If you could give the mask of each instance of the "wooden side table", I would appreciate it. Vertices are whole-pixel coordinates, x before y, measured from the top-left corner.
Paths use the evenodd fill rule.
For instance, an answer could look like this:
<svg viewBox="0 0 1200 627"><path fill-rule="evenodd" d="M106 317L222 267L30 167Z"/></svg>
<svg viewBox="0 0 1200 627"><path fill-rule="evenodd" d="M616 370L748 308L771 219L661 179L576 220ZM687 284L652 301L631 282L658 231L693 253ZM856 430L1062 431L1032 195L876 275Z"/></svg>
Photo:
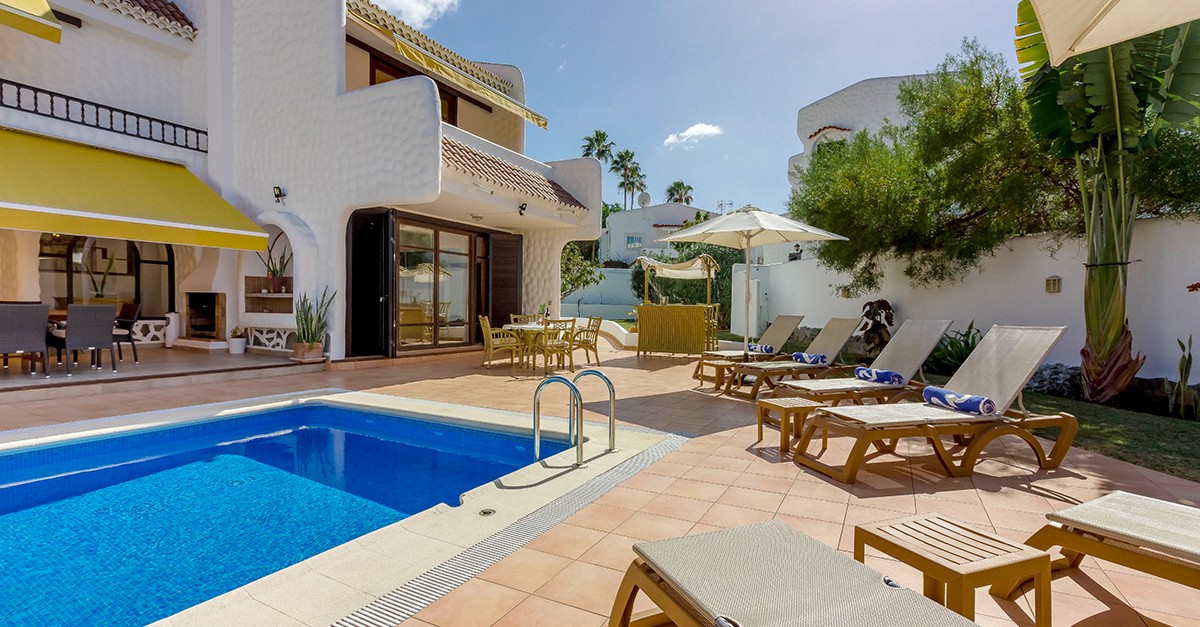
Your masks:
<svg viewBox="0 0 1200 627"><path fill-rule="evenodd" d="M804 421L811 412L825 406L821 402L799 397L779 397L757 400L758 429L758 438L760 442L763 438L763 423L778 424L780 433L780 453L781 457L791 449L791 433L800 431ZM777 423L771 416L771 411L777 411L781 414ZM827 433L823 433L823 446L827 446Z"/></svg>
<svg viewBox="0 0 1200 627"><path fill-rule="evenodd" d="M920 514L908 517L856 526L854 540L854 557L864 563L865 546L871 546L921 571L924 575L924 595L970 620L975 618L975 588L1033 578L1035 586L1035 626L1041 627L1051 626L1050 555L1045 552L937 514Z"/></svg>
<svg viewBox="0 0 1200 627"><path fill-rule="evenodd" d="M705 377L705 368L712 368L715 389L719 390L724 386L725 378L727 374L737 362L717 359L706 359L702 357L697 366L696 370L700 383L700 387L704 387Z"/></svg>

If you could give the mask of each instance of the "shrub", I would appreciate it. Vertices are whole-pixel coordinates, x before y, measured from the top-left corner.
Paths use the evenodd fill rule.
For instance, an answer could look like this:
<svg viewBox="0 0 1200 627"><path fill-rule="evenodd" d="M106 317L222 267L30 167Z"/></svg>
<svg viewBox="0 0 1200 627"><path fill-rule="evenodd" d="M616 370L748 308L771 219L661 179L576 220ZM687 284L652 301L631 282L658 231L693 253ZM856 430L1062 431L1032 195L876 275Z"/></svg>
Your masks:
<svg viewBox="0 0 1200 627"><path fill-rule="evenodd" d="M965 330L957 331L951 331L942 338L925 362L923 367L926 373L945 375L951 375L957 370L979 343L982 336L979 330L975 328L973 319Z"/></svg>

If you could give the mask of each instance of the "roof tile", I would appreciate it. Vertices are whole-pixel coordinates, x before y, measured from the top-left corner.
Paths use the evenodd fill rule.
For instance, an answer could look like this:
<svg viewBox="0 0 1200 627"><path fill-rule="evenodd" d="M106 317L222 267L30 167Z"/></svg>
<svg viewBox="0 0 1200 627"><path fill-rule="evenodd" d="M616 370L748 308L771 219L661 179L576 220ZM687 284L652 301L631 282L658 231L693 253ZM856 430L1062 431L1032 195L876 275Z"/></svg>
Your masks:
<svg viewBox="0 0 1200 627"><path fill-rule="evenodd" d="M446 166L476 177L485 179L502 186L537 199L543 200L563 206L587 209L583 204L556 182L544 176L518 166L449 138L442 137L442 162Z"/></svg>

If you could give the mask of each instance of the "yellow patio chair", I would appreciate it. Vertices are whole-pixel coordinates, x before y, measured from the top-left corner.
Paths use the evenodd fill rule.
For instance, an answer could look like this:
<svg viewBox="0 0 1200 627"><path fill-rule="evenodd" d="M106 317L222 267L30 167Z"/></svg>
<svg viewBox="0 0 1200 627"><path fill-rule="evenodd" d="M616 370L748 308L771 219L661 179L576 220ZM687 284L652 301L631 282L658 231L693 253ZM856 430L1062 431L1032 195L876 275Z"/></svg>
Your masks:
<svg viewBox="0 0 1200 627"><path fill-rule="evenodd" d="M597 365L601 364L598 352L598 335L603 318L594 316L588 318L587 326L583 329L575 332L574 337L575 349L582 349L585 354L585 359L586 363L590 363L589 351L595 356Z"/></svg>
<svg viewBox="0 0 1200 627"><path fill-rule="evenodd" d="M515 358L520 357L523 361L523 345L519 336L514 332L508 330L491 328L488 316L479 316L479 321L483 332L484 346L483 366L489 369L495 352L506 351L510 352L510 365L513 365Z"/></svg>
<svg viewBox="0 0 1200 627"><path fill-rule="evenodd" d="M541 354L544 360L545 373L549 374L550 362L550 356L556 356L559 368L561 367L565 356L569 364L570 371L574 372L573 356L576 319L554 319L546 318L543 322L543 330L536 335L534 349L534 356L532 367L536 369L536 355Z"/></svg>

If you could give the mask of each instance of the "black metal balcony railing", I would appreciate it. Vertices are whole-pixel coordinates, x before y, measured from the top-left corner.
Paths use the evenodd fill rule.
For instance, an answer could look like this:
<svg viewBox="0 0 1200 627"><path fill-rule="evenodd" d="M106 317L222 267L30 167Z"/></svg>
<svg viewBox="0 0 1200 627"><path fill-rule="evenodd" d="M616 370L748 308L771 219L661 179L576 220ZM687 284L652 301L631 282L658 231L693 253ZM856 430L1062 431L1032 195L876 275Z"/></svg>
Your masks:
<svg viewBox="0 0 1200 627"><path fill-rule="evenodd" d="M208 133L203 130L166 121L149 116L0 78L0 107L12 109L150 141L202 152L208 152Z"/></svg>

